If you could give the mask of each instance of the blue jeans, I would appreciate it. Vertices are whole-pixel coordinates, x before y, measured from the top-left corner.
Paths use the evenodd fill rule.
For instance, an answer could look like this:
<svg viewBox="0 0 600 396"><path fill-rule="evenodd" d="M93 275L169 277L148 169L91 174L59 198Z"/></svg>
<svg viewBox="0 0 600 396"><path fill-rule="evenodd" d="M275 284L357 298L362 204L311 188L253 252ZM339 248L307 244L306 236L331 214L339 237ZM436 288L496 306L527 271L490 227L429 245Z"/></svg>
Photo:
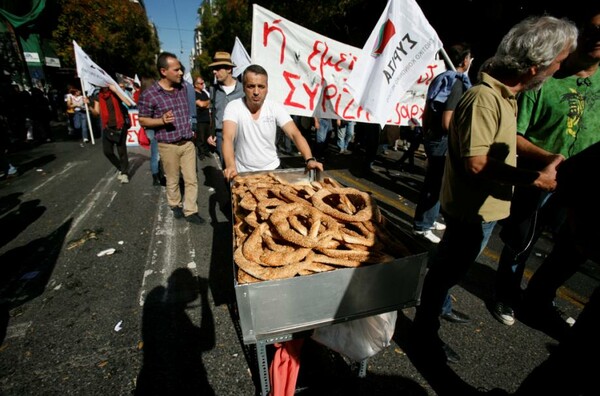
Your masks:
<svg viewBox="0 0 600 396"><path fill-rule="evenodd" d="M86 112L83 110L79 111L74 112L73 123L75 129L81 129L83 139L89 139L88 125L87 123Z"/></svg>
<svg viewBox="0 0 600 396"><path fill-rule="evenodd" d="M338 142L337 144L340 150L347 150L349 142L351 141L354 135L354 130L355 122L351 121L344 126L338 127L337 136Z"/></svg>
<svg viewBox="0 0 600 396"><path fill-rule="evenodd" d="M319 118L319 128L316 132L316 142L318 143L322 143L326 142L328 133L332 128L332 123L330 119L325 119L321 118L320 120Z"/></svg>
<svg viewBox="0 0 600 396"><path fill-rule="evenodd" d="M437 334L440 327L440 321L439 316L447 302L449 290L463 279L465 275L487 244L496 222L465 222L446 214L445 218L447 227L435 253L429 259L429 270L425 278L421 296L421 302L417 309L414 321L416 332L425 338L438 338Z"/></svg>
<svg viewBox="0 0 600 396"><path fill-rule="evenodd" d="M440 209L439 197L445 164L445 157L447 150L447 137L444 137L440 140L424 140L423 143L427 157L428 163L426 173L415 211L415 215L413 221L413 228L417 231L425 231L432 228L439 215Z"/></svg>
<svg viewBox="0 0 600 396"><path fill-rule="evenodd" d="M160 158L158 150L158 143L155 138L155 134L154 130L147 129L146 134L150 142L150 154L151 152L150 161L150 169L152 174L155 175L159 173L159 160Z"/></svg>

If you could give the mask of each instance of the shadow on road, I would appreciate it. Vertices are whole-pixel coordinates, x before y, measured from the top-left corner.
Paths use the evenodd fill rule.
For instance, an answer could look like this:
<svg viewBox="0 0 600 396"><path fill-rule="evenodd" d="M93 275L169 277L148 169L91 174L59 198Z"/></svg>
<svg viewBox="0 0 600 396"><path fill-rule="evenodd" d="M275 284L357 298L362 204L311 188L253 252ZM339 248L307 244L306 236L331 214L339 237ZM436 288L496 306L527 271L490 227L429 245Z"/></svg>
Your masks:
<svg viewBox="0 0 600 396"><path fill-rule="evenodd" d="M137 387L134 394L138 396L159 395L215 395L208 381L206 372L202 360L202 353L215 347L215 332L213 315L208 300L208 284L205 279L195 277L187 268L178 268L169 277L166 288L162 286L155 287L148 295L144 304L142 323L142 334L144 355L142 368L138 376ZM201 313L201 326L197 326L191 321L186 311L194 306L190 305L199 298Z"/></svg>
<svg viewBox="0 0 600 396"><path fill-rule="evenodd" d="M0 345L5 340L9 317L9 310L19 306L41 295L44 291L56 264L67 234L71 226L72 220L69 220L47 236L33 240L25 245L6 252L0 258ZM2 223L2 229L6 231L5 225Z"/></svg>
<svg viewBox="0 0 600 396"><path fill-rule="evenodd" d="M0 219L0 229L3 230L0 239L0 248L11 241L28 228L30 224L34 223L37 219L41 217L46 210L45 206L39 206L41 201L37 199L21 203L18 208L7 214ZM6 197L9 201L4 201L4 197L0 206L8 206L12 205L16 206L14 200L18 200L14 195Z"/></svg>

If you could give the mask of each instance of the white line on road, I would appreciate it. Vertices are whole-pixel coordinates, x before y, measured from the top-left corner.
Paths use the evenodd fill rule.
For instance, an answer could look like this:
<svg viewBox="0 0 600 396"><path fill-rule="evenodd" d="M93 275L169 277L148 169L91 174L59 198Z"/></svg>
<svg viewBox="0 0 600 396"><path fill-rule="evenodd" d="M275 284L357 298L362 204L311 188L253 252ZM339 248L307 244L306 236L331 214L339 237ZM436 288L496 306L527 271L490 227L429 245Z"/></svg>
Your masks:
<svg viewBox="0 0 600 396"><path fill-rule="evenodd" d="M44 181L38 185L34 188L28 191L25 195L25 196L32 195L38 190L42 188L56 178L63 175L76 166L84 163L87 161L83 161L79 162L68 162L63 169L63 170L56 174L49 177Z"/></svg>
<svg viewBox="0 0 600 396"><path fill-rule="evenodd" d="M110 189L110 185L114 182L113 174L114 176L114 169L111 168L103 178L102 177L90 192L74 209L63 221L63 224L67 222L71 219L73 219L68 233L64 239L67 240L77 234L79 225L86 217L94 207L98 199Z"/></svg>

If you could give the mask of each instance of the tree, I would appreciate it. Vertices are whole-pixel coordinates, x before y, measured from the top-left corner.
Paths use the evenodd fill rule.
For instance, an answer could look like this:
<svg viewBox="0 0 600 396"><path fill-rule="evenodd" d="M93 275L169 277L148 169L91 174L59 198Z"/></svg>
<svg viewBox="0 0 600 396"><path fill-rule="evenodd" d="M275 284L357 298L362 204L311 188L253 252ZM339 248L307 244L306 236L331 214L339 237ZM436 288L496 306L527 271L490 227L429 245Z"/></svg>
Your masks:
<svg viewBox="0 0 600 396"><path fill-rule="evenodd" d="M261 0L260 5L281 16L304 27L336 40L352 45L362 47L386 4L385 0L322 0L317 2L313 0ZM236 35L250 52L250 47L252 31L252 3L247 0L216 0L203 3L199 10L203 52L196 59L196 64L198 69L208 72L208 66L214 53L221 50L231 52Z"/></svg>
<svg viewBox="0 0 600 396"><path fill-rule="evenodd" d="M147 19L142 7L132 2L120 0L104 0L100 2L93 0L57 0L62 8L56 28L52 34L57 46L57 53L66 67L75 67L75 62L72 42L74 39L90 57L96 63L112 76L116 72L131 76L136 74L146 76L155 76L155 58L159 50L159 42Z"/></svg>

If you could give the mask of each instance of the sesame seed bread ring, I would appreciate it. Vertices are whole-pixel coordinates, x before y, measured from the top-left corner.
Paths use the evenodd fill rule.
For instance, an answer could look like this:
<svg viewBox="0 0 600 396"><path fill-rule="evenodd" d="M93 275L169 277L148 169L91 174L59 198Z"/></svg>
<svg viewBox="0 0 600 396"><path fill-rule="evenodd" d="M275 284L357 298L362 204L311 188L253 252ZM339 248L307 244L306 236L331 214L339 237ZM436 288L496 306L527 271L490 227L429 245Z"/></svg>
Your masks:
<svg viewBox="0 0 600 396"><path fill-rule="evenodd" d="M311 198L314 207L326 214L343 221L348 222L357 222L370 221L373 214L373 206L370 195L353 188L330 188L332 189L323 188L315 193ZM337 207L345 199L350 200L357 211L351 214L340 211ZM344 199L341 199L341 195L345 197Z"/></svg>
<svg viewBox="0 0 600 396"><path fill-rule="evenodd" d="M268 280L283 279L293 277L301 271L309 268L313 261L312 258L315 255L311 252L303 261L279 267L265 267L255 262L248 260L244 255L241 247L238 247L234 253L234 260L238 267L253 277L262 280Z"/></svg>
<svg viewBox="0 0 600 396"><path fill-rule="evenodd" d="M284 239L299 246L307 248L312 248L318 245L320 241L319 241L318 237L313 237L309 235L305 236L291 227L289 220L289 216L301 216L309 225L319 221L323 215L316 209L300 203L292 203L278 206L269 218L269 222L275 227L278 234Z"/></svg>

